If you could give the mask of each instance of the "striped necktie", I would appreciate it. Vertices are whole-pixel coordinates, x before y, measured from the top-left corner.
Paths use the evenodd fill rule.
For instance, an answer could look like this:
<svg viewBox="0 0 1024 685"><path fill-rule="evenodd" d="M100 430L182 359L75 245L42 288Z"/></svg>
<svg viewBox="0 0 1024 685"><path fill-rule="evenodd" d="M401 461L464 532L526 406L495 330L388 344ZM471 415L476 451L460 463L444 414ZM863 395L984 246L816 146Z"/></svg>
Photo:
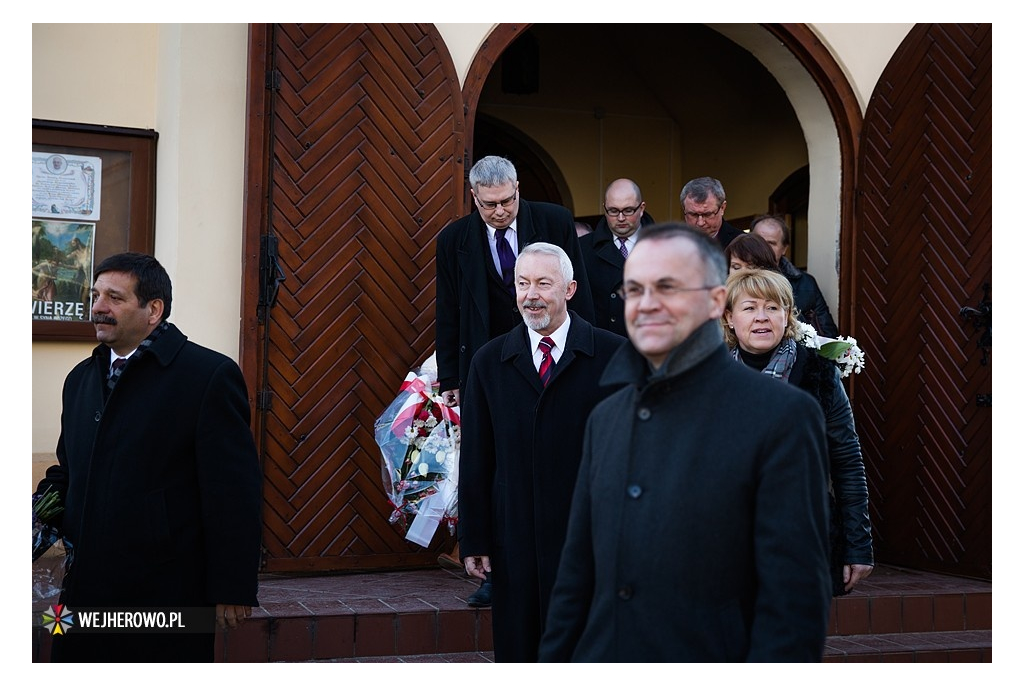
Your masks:
<svg viewBox="0 0 1024 685"><path fill-rule="evenodd" d="M549 337L544 336L541 340L538 345L542 353L542 358L539 369L540 378L545 387L551 378L553 366L553 360L551 354L554 344L553 340Z"/></svg>

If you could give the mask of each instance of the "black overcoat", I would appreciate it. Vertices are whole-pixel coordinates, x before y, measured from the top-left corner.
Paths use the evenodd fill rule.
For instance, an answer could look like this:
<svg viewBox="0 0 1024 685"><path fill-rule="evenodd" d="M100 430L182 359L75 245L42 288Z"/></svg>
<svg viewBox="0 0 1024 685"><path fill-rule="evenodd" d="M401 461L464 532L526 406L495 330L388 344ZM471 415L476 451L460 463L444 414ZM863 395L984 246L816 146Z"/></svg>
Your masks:
<svg viewBox="0 0 1024 685"><path fill-rule="evenodd" d="M598 385L605 364L625 339L597 328L572 313L565 349L546 388L542 385L534 362L525 323L483 346L472 365L462 410L462 441L459 478L460 550L462 556L491 556L493 592L492 615L496 661L535 661L549 597L556 575L581 453L584 425L592 407L616 388Z"/></svg>
<svg viewBox="0 0 1024 685"><path fill-rule="evenodd" d="M448 225L439 234L436 245L436 350L440 390L464 388L473 355L491 338L488 293L488 277L498 278L487 243L487 228L478 212L474 212ZM567 252L573 265L577 289L576 295L570 300L569 307L588 321L594 322L594 312L589 283L580 250L573 217L566 208L553 204L520 200L516 228L520 252L529 243L546 242L557 245ZM510 308L515 306L510 295Z"/></svg>
<svg viewBox="0 0 1024 685"><path fill-rule="evenodd" d="M176 327L170 324L147 351L131 359L106 401L104 391L111 352L105 344L96 347L91 357L79 363L65 379L60 432L56 453L58 464L49 469L38 491L52 486L60 493L65 509L59 526L73 546L73 555L60 600L73 610L77 607L211 607L219 603L256 606L260 543L261 475L254 440L249 428L250 410L244 380L237 364L226 356L188 341ZM133 646L117 660L142 658ZM204 658L165 653L165 660ZM213 658L211 632L208 659ZM76 633L69 630L68 645Z"/></svg>
<svg viewBox="0 0 1024 685"><path fill-rule="evenodd" d="M646 362L630 344L622 347L608 364L604 380L630 383L595 407L587 424L584 450L565 544L540 653L541 660L601 662L820 661L824 647L831 600L827 558L826 451L824 420L818 404L807 394L734 362L722 340L719 322L710 320L670 354L659 373L649 377ZM755 409L741 417L720 409L741 404Z"/></svg>
<svg viewBox="0 0 1024 685"><path fill-rule="evenodd" d="M724 251L734 239L743 233L743 232L733 226L728 222L723 220L723 222L716 236L716 239L723 250Z"/></svg>
<svg viewBox="0 0 1024 685"><path fill-rule="evenodd" d="M606 217L602 217L594 231L579 238L580 246L590 285L595 312L595 325L623 336L627 335L624 313L624 306L618 292L623 280L622 276L625 262L614 235L608 226ZM653 218L644 213L640 221L641 227L655 223Z"/></svg>

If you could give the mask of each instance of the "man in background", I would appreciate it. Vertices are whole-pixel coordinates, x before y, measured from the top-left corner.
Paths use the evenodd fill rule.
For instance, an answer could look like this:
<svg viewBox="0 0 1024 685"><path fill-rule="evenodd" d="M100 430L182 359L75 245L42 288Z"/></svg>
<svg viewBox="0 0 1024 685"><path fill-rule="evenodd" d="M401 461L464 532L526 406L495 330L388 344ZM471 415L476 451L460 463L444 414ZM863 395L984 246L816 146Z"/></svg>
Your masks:
<svg viewBox="0 0 1024 685"><path fill-rule="evenodd" d="M593 233L580 239L580 246L592 293L597 326L625 336L626 330L623 314L623 304L618 292L622 282L622 274L625 260L635 244L637 229L654 221L645 212L646 207L639 187L633 180L622 178L611 182L604 193L604 215L599 221Z"/></svg>
<svg viewBox="0 0 1024 685"><path fill-rule="evenodd" d="M680 194L680 200L686 223L696 227L710 237L716 239L723 250L742 232L723 219L727 204L725 192L721 182L711 177L701 177L692 180L685 184Z"/></svg>
<svg viewBox="0 0 1024 685"><path fill-rule="evenodd" d="M812 275L795 267L787 257L790 244L790 229L784 218L779 215L760 215L752 221L750 231L762 237L773 250L780 272L789 280L793 290L795 304L799 312L799 319L813 326L821 336L835 338L839 336L838 328L833 319L826 301L816 281Z"/></svg>

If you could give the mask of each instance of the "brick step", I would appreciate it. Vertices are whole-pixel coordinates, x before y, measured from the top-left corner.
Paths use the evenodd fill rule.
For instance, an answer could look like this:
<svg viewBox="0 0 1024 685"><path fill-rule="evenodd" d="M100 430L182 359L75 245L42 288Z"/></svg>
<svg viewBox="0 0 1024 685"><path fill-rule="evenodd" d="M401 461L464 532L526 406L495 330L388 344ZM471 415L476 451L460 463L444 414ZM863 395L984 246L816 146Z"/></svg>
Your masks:
<svg viewBox="0 0 1024 685"><path fill-rule="evenodd" d="M478 585L459 571L434 568L422 570L312 576L268 575L261 578L259 608L241 629L216 636L216 660L233 662L352 660L421 661L493 660L489 609L470 609L465 600ZM874 638L902 645L894 636L937 633L942 640L962 634L973 640L988 634L989 644L943 646L933 650L904 648L891 653L900 658L945 650L959 658L979 653L991 659L991 583L881 566L850 595L833 600L829 631L829 660L863 659L876 660L879 653L862 648ZM34 604L33 661L48 661L51 637L37 619L47 602Z"/></svg>
<svg viewBox="0 0 1024 685"><path fill-rule="evenodd" d="M924 633L934 631L967 631L992 630L992 602L990 582L974 580L882 566L858 586L852 594L833 599L828 635L832 636L869 635L900 633Z"/></svg>
<svg viewBox="0 0 1024 685"><path fill-rule="evenodd" d="M992 639L991 630L967 630L965 631L909 632L869 635L831 636L827 640L823 663L841 662L931 662L992 663Z"/></svg>
<svg viewBox="0 0 1024 685"><path fill-rule="evenodd" d="M992 663L991 630L970 631L927 632L853 636L831 636L827 640L823 663L851 663L855 662L890 663ZM495 661L493 652L458 652L442 654L365 657L324 660L339 663L486 663Z"/></svg>

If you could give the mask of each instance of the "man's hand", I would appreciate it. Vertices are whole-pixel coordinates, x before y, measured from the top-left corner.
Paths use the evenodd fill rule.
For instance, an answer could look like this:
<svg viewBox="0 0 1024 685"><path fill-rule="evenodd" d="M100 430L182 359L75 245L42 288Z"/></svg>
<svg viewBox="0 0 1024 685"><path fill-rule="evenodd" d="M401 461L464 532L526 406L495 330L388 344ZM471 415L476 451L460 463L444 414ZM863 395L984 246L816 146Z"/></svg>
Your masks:
<svg viewBox="0 0 1024 685"><path fill-rule="evenodd" d="M215 609L217 625L221 628L236 628L243 623L245 619L251 616L252 610L251 606L217 604Z"/></svg>
<svg viewBox="0 0 1024 685"><path fill-rule="evenodd" d="M873 566L857 564L843 566L843 578L845 585L845 590L848 592L861 580L869 576L873 570Z"/></svg>
<svg viewBox="0 0 1024 685"><path fill-rule="evenodd" d="M446 406L459 406L459 389L453 389L441 392L441 397Z"/></svg>
<svg viewBox="0 0 1024 685"><path fill-rule="evenodd" d="M482 580L486 580L486 573L491 572L490 560L489 556L471 556L465 558L464 561L467 574Z"/></svg>

